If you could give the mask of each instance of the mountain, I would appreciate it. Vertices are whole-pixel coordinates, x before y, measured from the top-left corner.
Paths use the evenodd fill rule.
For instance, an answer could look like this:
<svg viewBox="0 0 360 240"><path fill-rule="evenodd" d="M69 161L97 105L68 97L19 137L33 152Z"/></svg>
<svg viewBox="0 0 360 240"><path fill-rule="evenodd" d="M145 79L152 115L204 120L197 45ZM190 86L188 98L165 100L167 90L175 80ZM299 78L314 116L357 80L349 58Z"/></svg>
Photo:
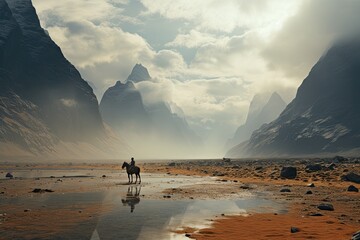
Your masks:
<svg viewBox="0 0 360 240"><path fill-rule="evenodd" d="M125 83L122 83L118 80L115 85L107 90L104 94L100 104L100 111L104 121L118 131L126 136L130 134L134 134L139 135L144 134L144 131L150 131L152 121L143 104L143 101L140 93L135 87L133 82L129 81Z"/></svg>
<svg viewBox="0 0 360 240"><path fill-rule="evenodd" d="M136 64L133 68L131 74L128 76L127 81L132 81L135 83L139 82L144 81L150 80L151 78L148 72L147 68L146 68L141 64Z"/></svg>
<svg viewBox="0 0 360 240"><path fill-rule="evenodd" d="M3 146L11 146L28 156L32 156L46 153L50 156L60 155L59 147L70 153L71 145L81 144L93 149L96 144L108 142L108 131L102 122L96 98L91 87L83 80L75 67L65 58L60 49L52 40L46 31L42 29L35 10L30 0L0 0L0 98L3 100L0 105L0 120L1 124L0 141ZM8 151L1 149L0 157L13 154ZM103 152L102 148L99 152Z"/></svg>
<svg viewBox="0 0 360 240"><path fill-rule="evenodd" d="M269 93L256 94L253 98L250 104L247 118L244 124L237 129L232 139L230 139L226 145L226 148L229 149L239 144L244 141L248 140L251 136L252 132L262 126L263 124L268 123L276 119L279 115L285 108L286 104L278 93L276 91L270 95Z"/></svg>
<svg viewBox="0 0 360 240"><path fill-rule="evenodd" d="M360 89L360 37L340 41L332 46L320 59L314 66L299 88L296 97L286 108L276 120L262 127L254 132L249 141L235 147L228 152L227 156L235 157L252 156L267 156L328 154L352 152L357 151L360 146L360 97L359 93Z"/></svg>
<svg viewBox="0 0 360 240"><path fill-rule="evenodd" d="M116 82L115 86L109 88L105 93L100 104L100 109L103 119L107 123L128 141L133 150L133 154L138 157L149 158L163 158L173 156L181 157L190 156L198 147L201 141L197 135L192 131L187 122L184 114L181 108L174 103L170 102L166 102L160 99L155 99L150 103L144 102L141 93L137 90L135 81L150 81L151 79L146 68L140 64L136 64L131 73L126 83ZM145 78L136 78L131 76L145 76L149 76ZM147 73L144 75L139 73Z"/></svg>

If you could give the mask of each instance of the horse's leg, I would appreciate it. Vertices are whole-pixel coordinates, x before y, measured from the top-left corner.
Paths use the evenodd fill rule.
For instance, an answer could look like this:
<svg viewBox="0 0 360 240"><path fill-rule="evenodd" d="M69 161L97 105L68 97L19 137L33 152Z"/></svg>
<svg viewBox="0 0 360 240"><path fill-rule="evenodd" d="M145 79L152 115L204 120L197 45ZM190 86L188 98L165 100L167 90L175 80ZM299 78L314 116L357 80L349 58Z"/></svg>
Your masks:
<svg viewBox="0 0 360 240"><path fill-rule="evenodd" d="M140 185L141 181L140 173L138 173L139 179L139 183Z"/></svg>
<svg viewBox="0 0 360 240"><path fill-rule="evenodd" d="M130 174L128 174L128 181L130 184Z"/></svg>
<svg viewBox="0 0 360 240"><path fill-rule="evenodd" d="M138 176L136 175L138 174L135 174L136 178L135 185L137 182Z"/></svg>
<svg viewBox="0 0 360 240"><path fill-rule="evenodd" d="M133 183L133 174L131 174L131 182L129 183Z"/></svg>

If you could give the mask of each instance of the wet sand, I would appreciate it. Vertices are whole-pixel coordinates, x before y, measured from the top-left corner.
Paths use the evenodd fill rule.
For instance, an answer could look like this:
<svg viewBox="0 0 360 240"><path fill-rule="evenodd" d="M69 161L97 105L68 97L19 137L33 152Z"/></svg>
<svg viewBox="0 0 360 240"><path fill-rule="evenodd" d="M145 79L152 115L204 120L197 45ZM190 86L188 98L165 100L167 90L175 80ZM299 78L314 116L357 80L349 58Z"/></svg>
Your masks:
<svg viewBox="0 0 360 240"><path fill-rule="evenodd" d="M339 163L331 159L287 159L285 160L271 160L267 161L259 160L225 162L221 160L207 161L173 161L169 163L145 164L146 171L165 172L171 175L182 174L186 175L217 176L220 181L236 182L235 189L240 188L246 191L258 193L270 192L269 198L285 201L289 205L287 214L258 213L247 216L232 216L215 219L211 227L203 229L186 228L182 233L192 238L199 239L350 239L353 233L360 230L360 192L347 192L348 186L353 185L360 189L360 184L341 180L341 176L351 172L360 173L360 165L357 158ZM296 179L287 179L279 177L282 166L295 166L298 172ZM306 171L305 166L316 162L323 166L336 162L333 170L326 169L310 172ZM320 203L331 203L334 207L334 211L326 211L316 208ZM174 189L171 191L191 196L191 191L179 191ZM291 227L297 228L299 232L291 233ZM281 189L289 189L291 192L280 192ZM315 187L308 187L312 182ZM313 194L305 194L310 190ZM312 216L319 214L322 216Z"/></svg>
<svg viewBox="0 0 360 240"><path fill-rule="evenodd" d="M302 160L238 161L225 162L221 160L197 161L165 161L154 163L139 163L143 173L143 178L140 209L155 205L152 200L161 201L160 205L167 205L171 209L174 202L179 201L181 216L173 227L166 231L177 233L173 239L191 238L200 239L350 239L352 234L360 229L360 193L345 191L350 184L360 188L360 184L342 181L341 176L349 172L359 172L359 163L354 160L335 164L335 169L307 172L304 167L311 162L316 161L323 165L329 165L333 160ZM0 232L13 231L15 238L30 239L34 238L51 239L55 236L74 236L70 229L76 227L87 233L86 238L82 234L78 239L90 239L96 226L101 236L101 223L103 216L120 208L113 203L121 203L119 193L125 195L128 188L126 174L118 164L98 164L16 165L2 164L0 174L4 176L9 171L27 176L8 180L0 179L0 199L9 203L2 206L0 213ZM185 218L190 224L195 212L181 213L187 209L194 211L194 206L203 205L213 200L215 205L224 203L218 200L250 198L243 203L237 202L238 207L231 211L232 208L221 208L202 220L204 224L191 225L186 223ZM298 174L294 180L279 177L281 167L286 165L297 166ZM55 203L47 205L49 197L62 195L75 194L80 200L72 200L63 204ZM267 203L263 209L256 200L260 196L279 205L278 211ZM165 239L169 239L168 235L162 235L156 230L147 230L139 237L158 235ZM334 211L324 211L316 208L321 203L331 203L334 207ZM33 188L50 189L55 192L32 193ZM291 226L298 228L299 232L290 233ZM204 201L190 206L187 201ZM247 208L247 215L242 214L239 208ZM119 222L115 216L106 221ZM83 200L83 194L95 197ZM161 210L155 207L150 207L154 211L149 215ZM291 192L279 192L286 187ZM309 183L314 183L315 187L307 187ZM29 202L34 202L33 206L29 207ZM313 194L304 194L310 190ZM250 196L259 196L252 200ZM128 206L126 212L130 212L130 206ZM323 216L311 216L319 213ZM257 203L250 207L252 201ZM152 183L147 182L151 178ZM1 236L0 239L8 239ZM135 212L140 210L136 207Z"/></svg>

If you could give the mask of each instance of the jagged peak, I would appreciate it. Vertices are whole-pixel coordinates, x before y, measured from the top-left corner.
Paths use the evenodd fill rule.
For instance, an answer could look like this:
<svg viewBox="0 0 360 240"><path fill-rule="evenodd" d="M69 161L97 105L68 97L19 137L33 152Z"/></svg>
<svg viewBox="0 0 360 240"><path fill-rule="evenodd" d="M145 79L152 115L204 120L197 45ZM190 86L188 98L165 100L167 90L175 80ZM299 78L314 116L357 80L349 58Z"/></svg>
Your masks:
<svg viewBox="0 0 360 240"><path fill-rule="evenodd" d="M128 76L127 81L132 81L136 83L138 82L150 80L151 78L148 71L146 67L144 67L141 63L137 63L133 68L130 75Z"/></svg>

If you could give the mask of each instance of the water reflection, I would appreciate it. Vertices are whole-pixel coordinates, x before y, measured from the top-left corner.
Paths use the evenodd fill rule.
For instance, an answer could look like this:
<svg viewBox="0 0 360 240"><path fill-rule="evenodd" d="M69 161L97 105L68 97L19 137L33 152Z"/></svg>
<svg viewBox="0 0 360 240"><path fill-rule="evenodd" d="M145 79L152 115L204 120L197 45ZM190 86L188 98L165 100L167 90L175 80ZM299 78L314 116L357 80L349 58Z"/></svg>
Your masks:
<svg viewBox="0 0 360 240"><path fill-rule="evenodd" d="M136 203L137 204L139 204L140 200L140 196L141 186L129 186L126 194L125 199L123 197L121 200L123 204L123 206L130 206L130 212L132 213L134 211ZM135 191L134 193L134 189L135 187Z"/></svg>

